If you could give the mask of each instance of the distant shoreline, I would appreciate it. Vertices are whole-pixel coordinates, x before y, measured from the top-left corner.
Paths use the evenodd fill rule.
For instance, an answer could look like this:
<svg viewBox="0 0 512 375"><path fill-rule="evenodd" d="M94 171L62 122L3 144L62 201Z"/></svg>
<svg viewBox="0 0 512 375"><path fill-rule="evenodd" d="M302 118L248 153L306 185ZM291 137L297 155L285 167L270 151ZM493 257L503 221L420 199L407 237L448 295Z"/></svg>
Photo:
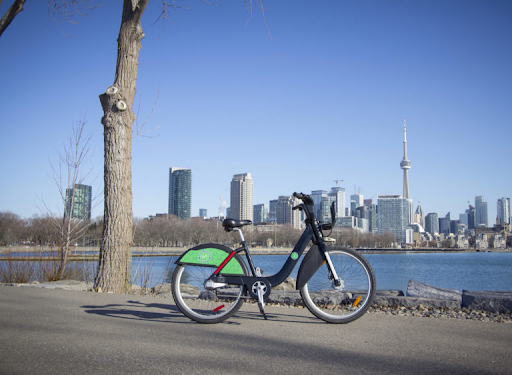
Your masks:
<svg viewBox="0 0 512 375"><path fill-rule="evenodd" d="M491 252L506 253L511 252L511 249L489 249L485 250L469 249L424 248L408 248L404 249L388 248L371 249L369 248L358 248L357 250L364 254L398 254L402 253L406 254L417 253L448 253ZM176 256L180 255L188 249L188 247L131 247L132 257L143 257ZM27 258L24 256L15 256L9 257L4 254L23 252L30 253L59 251L57 247L44 246L43 248L31 246L0 246L0 260L22 260ZM83 260L96 260L98 256L90 253L99 252L99 247L84 247L78 246L73 251L70 260L78 261ZM252 255L287 255L291 253L292 248L266 248L259 247L250 249ZM48 256L40 257L35 256L35 254L31 254L29 258L43 258L48 259ZM90 254L81 254L85 252Z"/></svg>

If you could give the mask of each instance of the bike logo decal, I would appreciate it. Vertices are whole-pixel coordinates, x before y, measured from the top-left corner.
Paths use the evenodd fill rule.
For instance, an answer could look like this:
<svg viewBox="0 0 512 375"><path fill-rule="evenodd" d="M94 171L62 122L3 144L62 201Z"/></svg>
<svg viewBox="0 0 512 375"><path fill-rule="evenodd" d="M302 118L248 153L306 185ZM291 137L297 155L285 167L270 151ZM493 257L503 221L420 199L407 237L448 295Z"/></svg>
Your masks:
<svg viewBox="0 0 512 375"><path fill-rule="evenodd" d="M298 258L298 254L296 252L292 252L290 256L292 260L297 260Z"/></svg>
<svg viewBox="0 0 512 375"><path fill-rule="evenodd" d="M207 250L202 250L198 255L199 262L203 263L204 264L209 263L212 258L212 254Z"/></svg>

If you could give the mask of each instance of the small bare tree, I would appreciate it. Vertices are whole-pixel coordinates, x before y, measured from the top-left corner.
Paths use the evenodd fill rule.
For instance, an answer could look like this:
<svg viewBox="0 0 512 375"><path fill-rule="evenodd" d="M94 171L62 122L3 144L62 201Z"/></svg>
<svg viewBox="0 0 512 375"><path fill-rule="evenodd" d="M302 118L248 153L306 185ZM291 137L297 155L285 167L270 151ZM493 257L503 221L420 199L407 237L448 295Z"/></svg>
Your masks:
<svg viewBox="0 0 512 375"><path fill-rule="evenodd" d="M89 175L89 171L83 172L84 163L89 159L89 147L90 137L84 137L85 120L81 119L73 126L71 135L64 146L63 152L58 154L59 166L51 165L52 171L51 178L58 190L63 207L64 216L53 213L51 209L45 204L46 210L52 219L53 228L57 234L59 240L59 244L60 259L59 266L55 268L55 274L51 277L55 280L59 280L63 278L73 244L77 242L85 233L91 224L90 217L90 210L93 204L97 199L91 196L90 208L88 207L81 211L79 215L76 215L74 210L77 198L77 189L78 185L82 185L84 181Z"/></svg>

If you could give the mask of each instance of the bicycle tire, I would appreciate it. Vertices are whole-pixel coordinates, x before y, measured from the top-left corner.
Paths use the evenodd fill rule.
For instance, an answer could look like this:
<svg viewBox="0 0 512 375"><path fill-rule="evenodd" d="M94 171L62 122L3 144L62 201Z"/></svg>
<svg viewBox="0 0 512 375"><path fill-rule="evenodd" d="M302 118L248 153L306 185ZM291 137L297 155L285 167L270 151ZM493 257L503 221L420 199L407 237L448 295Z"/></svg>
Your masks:
<svg viewBox="0 0 512 375"><path fill-rule="evenodd" d="M200 323L219 323L229 318L239 310L244 301L242 297L245 293L245 286L241 285L227 285L223 287L210 290L205 289L204 284L205 280L211 275L215 269L211 267L200 265L177 265L172 278L172 285L171 289L175 304L182 313L190 319ZM247 265L236 253L234 257L242 268L244 275L248 275Z"/></svg>
<svg viewBox="0 0 512 375"><path fill-rule="evenodd" d="M376 279L373 271L368 261L355 250L347 248L330 248L328 251L338 276L343 284L339 287L335 287L326 263L321 266L304 286L299 290L304 303L310 312L317 317L329 323L349 323L361 317L371 306L376 290Z"/></svg>

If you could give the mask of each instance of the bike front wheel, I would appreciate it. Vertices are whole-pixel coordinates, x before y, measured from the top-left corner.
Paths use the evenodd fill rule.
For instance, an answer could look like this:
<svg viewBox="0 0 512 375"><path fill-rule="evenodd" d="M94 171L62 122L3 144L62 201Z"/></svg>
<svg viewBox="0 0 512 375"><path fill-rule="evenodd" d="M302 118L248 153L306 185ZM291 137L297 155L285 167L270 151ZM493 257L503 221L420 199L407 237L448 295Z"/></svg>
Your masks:
<svg viewBox="0 0 512 375"><path fill-rule="evenodd" d="M238 285L225 285L217 287L214 289L206 289L204 283L212 274L215 268L198 265L178 265L173 273L172 282L172 295L177 306L182 313L189 318L200 323L218 323L223 321L230 317L238 311L243 303L244 286ZM245 275L248 274L247 268L244 262L236 254L234 258L239 262Z"/></svg>
<svg viewBox="0 0 512 375"><path fill-rule="evenodd" d="M303 301L306 306L313 315L327 322L334 323L348 323L362 316L372 304L376 289L376 280L372 269L367 260L356 251L348 248L341 248L337 249L329 249L329 254L341 284L336 285L325 261L311 278L300 290Z"/></svg>

